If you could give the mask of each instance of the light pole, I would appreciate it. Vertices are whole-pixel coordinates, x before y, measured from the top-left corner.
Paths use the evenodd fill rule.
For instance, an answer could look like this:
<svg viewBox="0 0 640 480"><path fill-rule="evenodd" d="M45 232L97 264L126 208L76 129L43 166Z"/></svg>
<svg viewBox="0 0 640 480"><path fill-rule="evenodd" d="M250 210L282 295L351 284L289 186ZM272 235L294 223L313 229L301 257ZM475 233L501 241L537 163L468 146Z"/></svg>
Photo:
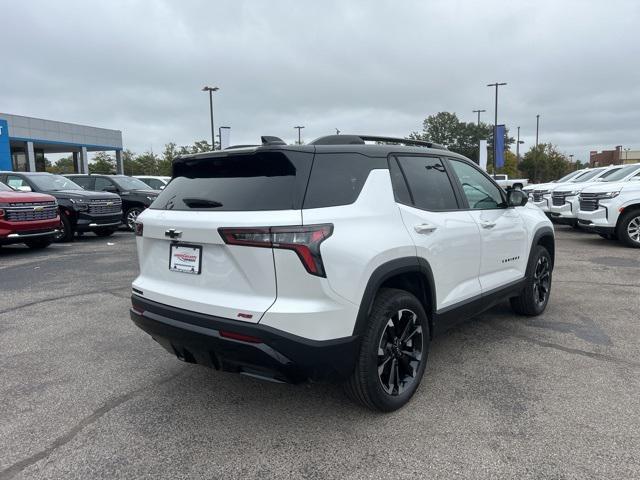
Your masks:
<svg viewBox="0 0 640 480"><path fill-rule="evenodd" d="M305 126L296 126L292 128L299 130L298 131L298 145L301 145L301 130L305 128Z"/></svg>
<svg viewBox="0 0 640 480"><path fill-rule="evenodd" d="M521 141L520 138L520 126L518 126L517 129L517 142L516 149L517 163L520 163L520 158L519 149L521 144L524 144L524 141Z"/></svg>
<svg viewBox="0 0 640 480"><path fill-rule="evenodd" d="M627 164L628 162L628 153L630 149L631 148L624 148L625 154L625 162L623 163Z"/></svg>
<svg viewBox="0 0 640 480"><path fill-rule="evenodd" d="M212 146L212 150L215 150L215 133L214 122L213 103L212 96L213 92L219 91L219 87L214 87L204 86L201 91L209 92L210 113L211 131Z"/></svg>
<svg viewBox="0 0 640 480"><path fill-rule="evenodd" d="M479 128L480 122L480 114L485 112L487 111L483 109L481 110L473 110L474 113L477 113L477 125Z"/></svg>
<svg viewBox="0 0 640 480"><path fill-rule="evenodd" d="M494 127L493 132L494 130L493 147L493 173L495 178L496 168L497 146L496 136L497 130L498 106L498 90L499 86L504 86L508 83L499 83L497 82L492 84L487 84L487 87L495 87L495 106Z"/></svg>
<svg viewBox="0 0 640 480"><path fill-rule="evenodd" d="M539 134L539 120L540 116L538 113L536 116L536 139L535 144L536 148L538 146Z"/></svg>

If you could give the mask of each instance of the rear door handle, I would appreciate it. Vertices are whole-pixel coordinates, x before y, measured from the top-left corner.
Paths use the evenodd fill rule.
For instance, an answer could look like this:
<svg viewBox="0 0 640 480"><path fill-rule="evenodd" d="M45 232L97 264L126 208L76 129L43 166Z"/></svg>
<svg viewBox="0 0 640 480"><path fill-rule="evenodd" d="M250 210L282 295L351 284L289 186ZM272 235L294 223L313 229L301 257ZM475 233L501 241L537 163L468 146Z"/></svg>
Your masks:
<svg viewBox="0 0 640 480"><path fill-rule="evenodd" d="M495 227L496 223L494 222L489 221L485 220L482 220L479 222L482 228L489 229Z"/></svg>
<svg viewBox="0 0 640 480"><path fill-rule="evenodd" d="M416 225L415 224L414 229L417 233L424 234L431 233L436 230L439 227L429 224L424 223L426 224L422 224Z"/></svg>

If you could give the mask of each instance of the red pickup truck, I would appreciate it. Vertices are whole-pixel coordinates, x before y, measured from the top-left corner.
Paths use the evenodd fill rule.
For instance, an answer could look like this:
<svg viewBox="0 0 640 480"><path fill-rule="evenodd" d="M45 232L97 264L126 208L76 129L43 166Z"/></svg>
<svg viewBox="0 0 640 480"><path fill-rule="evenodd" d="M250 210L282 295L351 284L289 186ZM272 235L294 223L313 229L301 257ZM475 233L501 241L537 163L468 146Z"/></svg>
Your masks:
<svg viewBox="0 0 640 480"><path fill-rule="evenodd" d="M30 248L37 249L45 248L52 242L60 224L57 201L54 197L46 194L18 192L0 182L0 245L24 243Z"/></svg>

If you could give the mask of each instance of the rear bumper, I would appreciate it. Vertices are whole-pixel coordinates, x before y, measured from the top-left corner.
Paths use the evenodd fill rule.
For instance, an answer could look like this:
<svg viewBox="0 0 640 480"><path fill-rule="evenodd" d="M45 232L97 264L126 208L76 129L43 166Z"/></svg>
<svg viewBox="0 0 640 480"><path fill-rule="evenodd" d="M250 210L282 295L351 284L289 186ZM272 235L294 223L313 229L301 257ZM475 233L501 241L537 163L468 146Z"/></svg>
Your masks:
<svg viewBox="0 0 640 480"><path fill-rule="evenodd" d="M312 340L297 336L266 326L202 314L161 304L134 294L132 298L131 318L136 325L151 336L168 351L184 361L200 364L226 371L241 373L271 380L296 383L308 380L337 380L347 378L353 369L359 349L359 340L356 336L324 341ZM247 340L228 338L229 333L233 336L249 336Z"/></svg>

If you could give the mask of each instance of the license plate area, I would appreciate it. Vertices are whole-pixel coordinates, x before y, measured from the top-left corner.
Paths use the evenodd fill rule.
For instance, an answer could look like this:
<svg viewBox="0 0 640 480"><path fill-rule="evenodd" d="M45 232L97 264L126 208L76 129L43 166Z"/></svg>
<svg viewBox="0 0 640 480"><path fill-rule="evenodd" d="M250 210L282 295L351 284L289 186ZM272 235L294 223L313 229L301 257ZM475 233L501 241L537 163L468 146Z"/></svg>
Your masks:
<svg viewBox="0 0 640 480"><path fill-rule="evenodd" d="M201 272L202 246L180 243L172 243L170 247L169 270L173 272L192 274L199 275Z"/></svg>

